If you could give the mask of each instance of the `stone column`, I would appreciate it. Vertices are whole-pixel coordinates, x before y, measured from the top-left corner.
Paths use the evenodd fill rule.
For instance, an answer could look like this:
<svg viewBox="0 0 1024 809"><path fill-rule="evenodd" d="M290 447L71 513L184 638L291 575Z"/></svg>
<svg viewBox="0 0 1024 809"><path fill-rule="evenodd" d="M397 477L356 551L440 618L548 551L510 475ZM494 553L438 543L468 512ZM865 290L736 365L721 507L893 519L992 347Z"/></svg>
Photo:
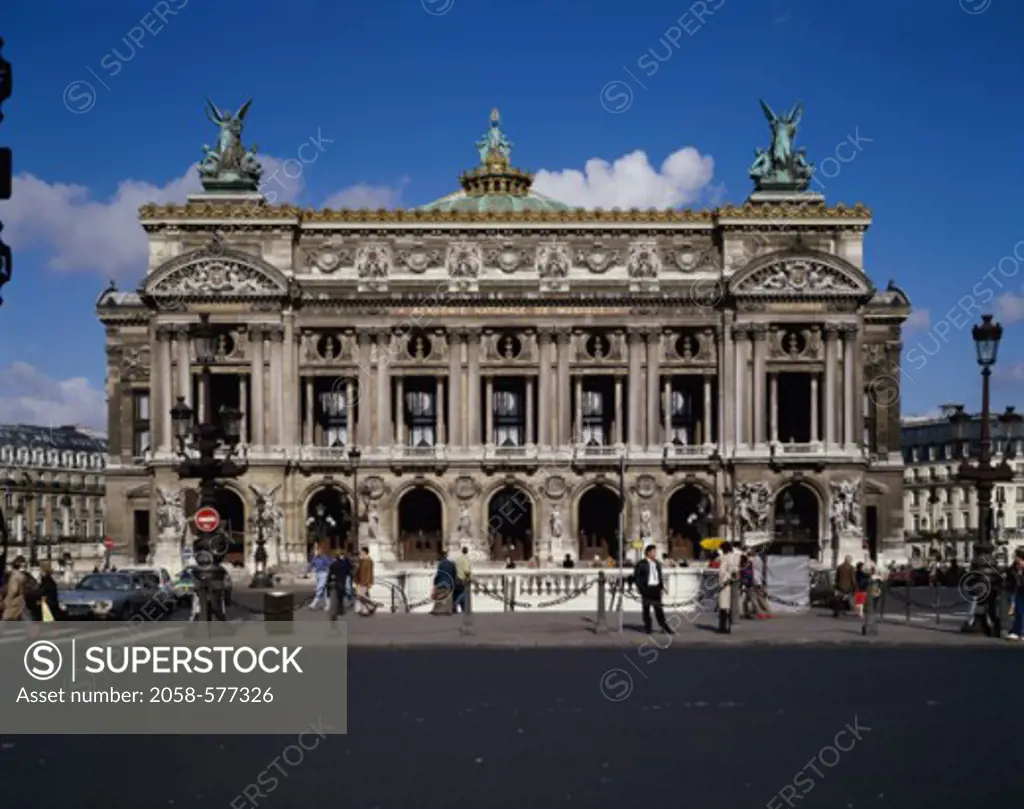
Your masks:
<svg viewBox="0 0 1024 809"><path fill-rule="evenodd" d="M305 403L303 425L303 437L302 441L305 446L313 446L315 441L315 432L314 428L315 418L315 390L314 379L311 377L307 377L303 380L305 391Z"/></svg>
<svg viewBox="0 0 1024 809"><path fill-rule="evenodd" d="M278 326L272 329L271 336L271 401L273 434L273 446L282 446L285 435L285 421L283 387L284 333L282 327Z"/></svg>
<svg viewBox="0 0 1024 809"><path fill-rule="evenodd" d="M176 396L183 398L186 404L193 407L191 363L190 358L189 336L187 327L182 326L176 328L177 348L177 367L178 375Z"/></svg>
<svg viewBox="0 0 1024 809"><path fill-rule="evenodd" d="M481 443L480 368L480 352L482 335L479 329L473 329L467 335L467 381L465 419L466 428L464 433L466 446L479 447Z"/></svg>
<svg viewBox="0 0 1024 809"><path fill-rule="evenodd" d="M641 370L644 335L638 331L630 331L627 336L628 348L628 397L629 421L628 442L631 447L638 448L642 442L643 430L643 391L641 387Z"/></svg>
<svg viewBox="0 0 1024 809"><path fill-rule="evenodd" d="M207 422L206 404L207 400L206 387L206 380L201 373L198 378L197 387L198 406L197 408L198 420L200 424Z"/></svg>
<svg viewBox="0 0 1024 809"><path fill-rule="evenodd" d="M353 446L356 442L355 431L355 409L356 405L355 398L355 386L352 378L347 378L346 383L346 435L348 444Z"/></svg>
<svg viewBox="0 0 1024 809"><path fill-rule="evenodd" d="M390 367L391 357L391 332L383 331L377 334L377 415L377 446L383 449L389 448L393 442L393 430L391 409L392 395Z"/></svg>
<svg viewBox="0 0 1024 809"><path fill-rule="evenodd" d="M357 334L358 357L358 406L357 433L355 443L361 446L364 450L372 444L372 401L374 388L376 380L371 367L371 361L372 335L367 332L361 332Z"/></svg>
<svg viewBox="0 0 1024 809"><path fill-rule="evenodd" d="M853 444L858 448L864 445L865 420L864 365L863 356L862 335L859 326L855 326L851 334L851 339L853 354L853 370L854 374L853 383L854 425Z"/></svg>
<svg viewBox="0 0 1024 809"><path fill-rule="evenodd" d="M396 389L395 416L395 443L399 446L405 446L404 391L404 378L398 375L395 380ZM437 413L437 401L435 397L435 417L439 421L440 417Z"/></svg>
<svg viewBox="0 0 1024 809"><path fill-rule="evenodd" d="M856 397L855 378L855 357L856 331L855 327L846 327L843 332L843 366L844 378L843 382L844 404L844 443L848 450L855 446L857 442L855 430Z"/></svg>
<svg viewBox="0 0 1024 809"><path fill-rule="evenodd" d="M768 330L766 324L754 324L752 328L752 349L754 361L753 378L754 397L753 408L753 438L755 445L761 446L765 445L765 432L767 408L766 403L766 360L767 334Z"/></svg>
<svg viewBox="0 0 1024 809"><path fill-rule="evenodd" d="M723 314L723 321L717 332L718 350L717 354L716 383L718 398L716 410L718 417L718 429L715 438L720 452L724 457L730 452L730 445L734 445L735 428L734 424L735 414L733 383L734 377L735 351L733 341L733 313L726 310Z"/></svg>
<svg viewBox="0 0 1024 809"><path fill-rule="evenodd" d="M534 382L532 377L526 377L525 382L525 423L526 429L525 440L526 446L531 446L535 444L534 421Z"/></svg>
<svg viewBox="0 0 1024 809"><path fill-rule="evenodd" d="M771 442L775 443L779 443L778 426L779 405L778 396L778 374L773 372L769 374L770 384L770 397L771 401L770 408L770 428L771 432L770 437Z"/></svg>
<svg viewBox="0 0 1024 809"><path fill-rule="evenodd" d="M242 415L240 426L240 435L243 442L251 444L248 429L250 421L250 415L248 401L248 384L249 378L243 374L238 376L240 411Z"/></svg>
<svg viewBox="0 0 1024 809"><path fill-rule="evenodd" d="M300 389L298 366L298 356L295 340L294 313L289 309L284 313L283 321L282 368L282 432L281 441L282 445L290 447L298 443L299 432L298 427L300 406L299 401Z"/></svg>
<svg viewBox="0 0 1024 809"><path fill-rule="evenodd" d="M835 446L838 442L836 426L836 413L841 408L837 393L837 374L838 370L837 349L837 342L838 328L833 324L826 324L824 331L825 357L825 393L824 397L825 417L825 447Z"/></svg>
<svg viewBox="0 0 1024 809"><path fill-rule="evenodd" d="M817 373L812 373L810 381L810 420L811 424L810 439L813 444L819 442L819 382Z"/></svg>
<svg viewBox="0 0 1024 809"><path fill-rule="evenodd" d="M171 328L161 325L157 330L157 358L156 369L159 374L160 394L153 406L159 407L158 422L160 426L157 444L158 448L163 451L170 451L173 439L172 430L171 409L174 403L172 389L171 348L170 343L172 336Z"/></svg>
<svg viewBox="0 0 1024 809"><path fill-rule="evenodd" d="M552 409L553 393L551 367L551 350L553 338L553 334L550 330L544 329L537 332L537 338L539 365L537 378L538 384L538 442L542 448L548 448L552 446Z"/></svg>
<svg viewBox="0 0 1024 809"><path fill-rule="evenodd" d="M710 376L705 376L703 388L704 414L704 426L703 430L704 434L704 444L715 444L715 436L713 435L712 404L712 382Z"/></svg>
<svg viewBox="0 0 1024 809"><path fill-rule="evenodd" d="M572 445L574 439L571 424L571 395L569 361L570 357L571 329L563 328L556 331L557 351L557 392L558 412L557 419L558 427L556 444L560 446Z"/></svg>
<svg viewBox="0 0 1024 809"><path fill-rule="evenodd" d="M462 337L458 332L449 331L447 335L449 358L448 383L448 444L455 446L463 446L462 427L463 416L462 379Z"/></svg>
<svg viewBox="0 0 1024 809"><path fill-rule="evenodd" d="M445 408L445 388L443 379L439 378L436 380L435 395L435 444L440 445L445 445L447 441L445 422L444 416ZM400 399L399 403L402 408L403 416L403 430L404 428L404 403Z"/></svg>
<svg viewBox="0 0 1024 809"><path fill-rule="evenodd" d="M744 447L749 446L751 439L749 430L750 422L750 404L748 400L749 392L747 383L749 370L749 353L750 347L749 334L744 327L733 327L733 341L735 354L733 395L735 416L735 426L734 439L737 447Z"/></svg>
<svg viewBox="0 0 1024 809"><path fill-rule="evenodd" d="M265 402L264 398L265 384L264 353L264 335L263 330L257 327L250 327L251 365L250 369L251 391L250 420L252 436L251 443L256 446L262 446L266 444L265 431Z"/></svg>
<svg viewBox="0 0 1024 809"><path fill-rule="evenodd" d="M623 385L621 376L616 376L614 380L614 397L615 419L615 443L621 445L625 443L625 436L624 432L625 422L623 404Z"/></svg>
<svg viewBox="0 0 1024 809"><path fill-rule="evenodd" d="M660 408L660 352L662 336L660 330L652 329L646 333L647 342L646 411L646 445L650 448L656 448L659 444L659 433L661 429Z"/></svg>
<svg viewBox="0 0 1024 809"><path fill-rule="evenodd" d="M485 411L485 426L484 443L488 446L493 446L495 442L493 418L494 414L494 402L493 379L489 374L485 379L485 400L484 405Z"/></svg>
<svg viewBox="0 0 1024 809"><path fill-rule="evenodd" d="M672 377L666 376L663 382L663 395L662 393L664 415L662 427L663 427L663 443L667 445L671 444L672 414Z"/></svg>

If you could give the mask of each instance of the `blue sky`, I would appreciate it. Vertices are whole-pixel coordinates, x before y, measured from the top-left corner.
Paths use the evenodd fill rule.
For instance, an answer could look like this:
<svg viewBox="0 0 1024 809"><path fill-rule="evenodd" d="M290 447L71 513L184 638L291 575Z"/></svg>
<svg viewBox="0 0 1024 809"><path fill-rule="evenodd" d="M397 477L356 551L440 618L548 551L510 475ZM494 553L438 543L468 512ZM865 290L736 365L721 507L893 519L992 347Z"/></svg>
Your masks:
<svg viewBox="0 0 1024 809"><path fill-rule="evenodd" d="M15 64L15 95L5 104L0 143L13 147L18 180L12 202L0 205L6 240L16 247L15 271L0 317L0 420L103 422L104 342L92 305L110 278L131 289L145 271L140 230L133 220L139 201L181 198L195 181L188 171L215 133L202 112L206 95L225 108L254 97L245 137L265 154L284 161L312 138L324 145L299 178L276 191L301 204L320 205L327 201L412 206L454 191L457 174L476 160L473 144L498 106L520 167L545 172L545 188L577 202L697 206L747 198L752 151L769 140L758 97L779 110L800 99L806 109L798 138L824 170L819 183L830 202L867 202L876 220L867 236L866 267L877 285L896 279L916 306L903 383L906 412L921 413L950 398L977 406L977 379L969 328L983 303L1007 326L994 390L996 406L1015 402L1024 384L1024 276L1017 267L1024 262L1024 119L1019 92L1024 80L1024 4L1010 0L727 0L621 3L596 0L392 0L239 4L231 0L110 0L102 4L52 0L7 0L4 16L5 56ZM861 145L848 162L826 161L851 137Z"/></svg>

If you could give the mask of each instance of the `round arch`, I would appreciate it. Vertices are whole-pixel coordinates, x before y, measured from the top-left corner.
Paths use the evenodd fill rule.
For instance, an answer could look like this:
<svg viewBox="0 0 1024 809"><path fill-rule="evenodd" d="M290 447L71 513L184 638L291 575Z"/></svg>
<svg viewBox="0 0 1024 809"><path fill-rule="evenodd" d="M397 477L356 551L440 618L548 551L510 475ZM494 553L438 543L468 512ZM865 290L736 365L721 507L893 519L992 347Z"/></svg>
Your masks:
<svg viewBox="0 0 1024 809"><path fill-rule="evenodd" d="M328 553L337 550L342 550L349 554L356 553L354 540L352 503L347 490L340 487L329 485L320 485L307 497L303 513L307 547L307 557L311 557L314 552Z"/></svg>
<svg viewBox="0 0 1024 809"><path fill-rule="evenodd" d="M588 485L580 490L574 499L573 515L578 543L578 552L581 563L596 557L617 559L619 555L618 538L620 499L618 490L604 482L597 482ZM628 497L625 508L624 522L627 533L630 519Z"/></svg>
<svg viewBox="0 0 1024 809"><path fill-rule="evenodd" d="M231 485L221 484L216 489L214 505L220 516L220 530L228 539L226 562L236 567L244 567L247 558L245 537L247 524L246 519L247 504L244 495Z"/></svg>
<svg viewBox="0 0 1024 809"><path fill-rule="evenodd" d="M444 547L446 506L444 495L432 486L414 484L397 493L394 500L395 535L400 561L435 561L440 550Z"/></svg>
<svg viewBox="0 0 1024 809"><path fill-rule="evenodd" d="M825 511L823 493L809 480L794 480L786 483L777 490L773 498L772 519L773 540L769 546L769 553L785 555L804 555L814 558L821 557L822 522Z"/></svg>
<svg viewBox="0 0 1024 809"><path fill-rule="evenodd" d="M530 489L518 481L504 483L493 488L486 498L485 509L487 515L486 532L492 561L509 558L515 561L531 560L536 552L536 527L537 511L535 498Z"/></svg>
<svg viewBox="0 0 1024 809"><path fill-rule="evenodd" d="M671 490L666 498L665 533L669 553L672 558L701 558L700 541L714 535L714 525L712 521L717 511L714 492L707 486L696 481L687 481Z"/></svg>

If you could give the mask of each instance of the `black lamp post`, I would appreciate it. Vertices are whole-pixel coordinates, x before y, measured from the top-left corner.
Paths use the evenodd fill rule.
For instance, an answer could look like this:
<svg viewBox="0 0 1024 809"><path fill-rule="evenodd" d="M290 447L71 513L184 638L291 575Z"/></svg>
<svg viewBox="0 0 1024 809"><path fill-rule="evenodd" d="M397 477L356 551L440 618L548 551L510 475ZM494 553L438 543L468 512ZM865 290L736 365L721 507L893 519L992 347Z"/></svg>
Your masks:
<svg viewBox="0 0 1024 809"><path fill-rule="evenodd" d="M323 503L318 503L315 508L314 515L307 520L307 526L315 530L318 542L318 545L322 545L328 527L335 528L337 524L333 517L326 514L326 509Z"/></svg>
<svg viewBox="0 0 1024 809"><path fill-rule="evenodd" d="M257 532L257 545L254 555L255 570L250 585L250 589L266 589L272 587L272 579L267 569L268 556L265 545L264 528L264 517L267 505L267 499L262 493L256 492L256 516L253 522Z"/></svg>
<svg viewBox="0 0 1024 809"><path fill-rule="evenodd" d="M961 461L957 474L957 480L974 485L977 492L978 508L978 539L974 551L975 556L988 556L993 552L992 537L992 494L996 483L1013 481L1013 469L1003 460L998 466L992 462L990 395L990 380L1003 330L999 324L993 322L992 315L983 315L982 323L973 327L972 336L976 346L978 364L981 368L982 382L982 408L980 416L979 452L977 462L973 463L965 459ZM1008 455L1012 456L1014 445L1014 432L1021 418L1010 407L999 419L1008 443ZM958 443L962 447L964 427L973 419L960 407L948 418L954 426Z"/></svg>
<svg viewBox="0 0 1024 809"><path fill-rule="evenodd" d="M0 151L0 200L6 200L11 198L13 167L12 150L4 146ZM13 87L13 76L11 63L0 56L0 105L12 95ZM10 247L0 239L0 289L11 280L13 271L12 264L12 253ZM4 47L3 39L0 37L0 48ZM4 117L0 111L0 123ZM0 232L4 228L0 223ZM0 298L0 306L4 300Z"/></svg>
<svg viewBox="0 0 1024 809"><path fill-rule="evenodd" d="M1004 511L1006 498L1005 495L1005 488L999 487L995 492L997 508L995 524L996 534L995 539L997 544L1002 544L1005 519L1005 513Z"/></svg>
<svg viewBox="0 0 1024 809"><path fill-rule="evenodd" d="M214 360L216 335L209 325L209 316L204 314L192 335L201 369L204 421L196 425L193 412L181 396L171 411L174 432L180 459L176 470L180 479L198 479L200 507L215 508L218 479L234 479L244 474L248 467L247 461L234 461L233 456L240 442L241 412L235 408L221 407L216 422L210 421L211 403L211 365ZM223 573L220 565L227 552L227 543L216 539L213 533L196 530L197 539L193 542L193 550L198 569L197 586L201 609L201 620L210 621L209 599L211 584L222 581ZM189 448L198 451L199 458L194 458L188 452ZM216 452L222 448L226 450L224 457L218 457Z"/></svg>

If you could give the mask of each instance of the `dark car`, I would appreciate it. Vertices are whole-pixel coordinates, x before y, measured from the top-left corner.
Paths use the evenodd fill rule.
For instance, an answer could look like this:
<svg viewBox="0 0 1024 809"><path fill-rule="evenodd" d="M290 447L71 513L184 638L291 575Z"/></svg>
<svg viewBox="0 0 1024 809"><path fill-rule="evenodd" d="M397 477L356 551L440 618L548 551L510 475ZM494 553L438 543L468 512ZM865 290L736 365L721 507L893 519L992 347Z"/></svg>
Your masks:
<svg viewBox="0 0 1024 809"><path fill-rule="evenodd" d="M59 596L61 604L70 619L87 619L128 620L139 613L145 615L143 608L160 593L155 582L142 574L112 573L96 573L85 576L74 589L62 591Z"/></svg>

